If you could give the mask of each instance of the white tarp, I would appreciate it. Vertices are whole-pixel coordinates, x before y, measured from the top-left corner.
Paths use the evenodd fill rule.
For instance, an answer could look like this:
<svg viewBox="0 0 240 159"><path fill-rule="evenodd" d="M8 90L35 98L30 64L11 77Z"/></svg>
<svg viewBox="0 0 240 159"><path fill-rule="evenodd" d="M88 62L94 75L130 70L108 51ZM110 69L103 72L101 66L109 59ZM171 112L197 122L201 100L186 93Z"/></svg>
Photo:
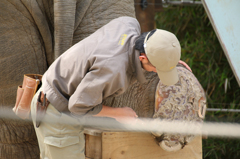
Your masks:
<svg viewBox="0 0 240 159"><path fill-rule="evenodd" d="M240 85L240 0L202 0L202 2L210 20L212 25L224 51L230 65L234 73L239 85Z"/></svg>

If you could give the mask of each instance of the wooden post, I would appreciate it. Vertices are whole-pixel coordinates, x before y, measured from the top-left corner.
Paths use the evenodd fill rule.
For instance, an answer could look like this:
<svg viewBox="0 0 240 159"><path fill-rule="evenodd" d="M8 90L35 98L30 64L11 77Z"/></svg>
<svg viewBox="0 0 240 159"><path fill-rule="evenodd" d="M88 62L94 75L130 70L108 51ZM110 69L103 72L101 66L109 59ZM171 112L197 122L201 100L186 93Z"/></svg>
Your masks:
<svg viewBox="0 0 240 159"><path fill-rule="evenodd" d="M84 130L85 136L85 154L86 158L84 159L102 159L102 130L92 129L85 128Z"/></svg>
<svg viewBox="0 0 240 159"><path fill-rule="evenodd" d="M141 6L141 4L142 0L135 0L135 7L136 17L139 22L141 26L141 32L147 32L152 30L156 28L155 21L154 16L155 18L155 13L156 11L160 11L162 10L162 6L160 4L162 3L161 0L146 0L146 1L148 4L146 8L144 10Z"/></svg>
<svg viewBox="0 0 240 159"><path fill-rule="evenodd" d="M162 4L162 0L155 0L155 12L162 12L163 10Z"/></svg>

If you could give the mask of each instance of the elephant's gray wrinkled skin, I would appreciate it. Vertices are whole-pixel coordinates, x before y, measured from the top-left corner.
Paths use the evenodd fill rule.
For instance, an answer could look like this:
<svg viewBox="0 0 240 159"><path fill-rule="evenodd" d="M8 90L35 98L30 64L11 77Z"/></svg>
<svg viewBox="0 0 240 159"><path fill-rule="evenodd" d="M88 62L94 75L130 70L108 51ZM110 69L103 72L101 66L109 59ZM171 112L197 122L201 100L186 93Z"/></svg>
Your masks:
<svg viewBox="0 0 240 159"><path fill-rule="evenodd" d="M139 118L152 118L154 114L154 113L155 93L159 79L156 73L152 72L149 72L145 71L144 73L147 80L148 81L140 85L140 83L136 81L132 81L132 83L130 87L121 95L116 97L110 97L103 101L103 104L106 105L114 107L131 107L137 114Z"/></svg>
<svg viewBox="0 0 240 159"><path fill-rule="evenodd" d="M12 109L15 103L17 86L21 84L23 79L23 74L34 73L43 74L54 60L70 47L79 41L86 37L111 20L121 16L128 16L135 17L134 0L47 0L1 0L0 3L0 109ZM30 159L39 158L39 151L34 129L31 123L20 120L16 121L0 119L0 159L13 159L18 158Z"/></svg>

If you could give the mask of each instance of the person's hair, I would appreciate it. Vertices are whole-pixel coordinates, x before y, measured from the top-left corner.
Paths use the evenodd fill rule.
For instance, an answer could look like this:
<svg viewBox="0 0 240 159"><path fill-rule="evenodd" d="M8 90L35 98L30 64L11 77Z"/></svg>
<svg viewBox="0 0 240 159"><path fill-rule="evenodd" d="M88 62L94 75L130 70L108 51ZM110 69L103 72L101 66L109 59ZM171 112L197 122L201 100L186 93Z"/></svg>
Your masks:
<svg viewBox="0 0 240 159"><path fill-rule="evenodd" d="M141 53L145 53L144 46L144 42L145 38L149 32L145 32L141 34L137 39L135 43L135 49L139 51ZM150 31L150 33L147 39L147 40L153 35L156 30L155 28L154 30Z"/></svg>

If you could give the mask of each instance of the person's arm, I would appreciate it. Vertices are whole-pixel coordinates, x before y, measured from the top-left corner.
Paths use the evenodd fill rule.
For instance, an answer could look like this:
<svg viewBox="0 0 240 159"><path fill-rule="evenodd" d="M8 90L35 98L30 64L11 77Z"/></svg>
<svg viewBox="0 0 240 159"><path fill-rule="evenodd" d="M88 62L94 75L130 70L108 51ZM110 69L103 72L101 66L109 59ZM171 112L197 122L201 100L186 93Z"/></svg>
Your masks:
<svg viewBox="0 0 240 159"><path fill-rule="evenodd" d="M92 116L106 117L110 117L115 119L120 122L121 122L122 119L129 118L134 118L138 117L134 110L131 108L130 107L116 108L103 105L102 106L102 110L97 114Z"/></svg>
<svg viewBox="0 0 240 159"><path fill-rule="evenodd" d="M112 95L119 94L123 93L128 85L126 70L128 65L124 64L128 62L126 58L124 53L121 58L121 56L112 57L106 60L96 59L94 62L94 64L89 71L78 85L75 91L69 99L68 107L70 112L75 115L93 115L109 117L115 118L117 120L124 117L133 117L137 114L130 108L114 108L106 106L102 106L102 100Z"/></svg>

